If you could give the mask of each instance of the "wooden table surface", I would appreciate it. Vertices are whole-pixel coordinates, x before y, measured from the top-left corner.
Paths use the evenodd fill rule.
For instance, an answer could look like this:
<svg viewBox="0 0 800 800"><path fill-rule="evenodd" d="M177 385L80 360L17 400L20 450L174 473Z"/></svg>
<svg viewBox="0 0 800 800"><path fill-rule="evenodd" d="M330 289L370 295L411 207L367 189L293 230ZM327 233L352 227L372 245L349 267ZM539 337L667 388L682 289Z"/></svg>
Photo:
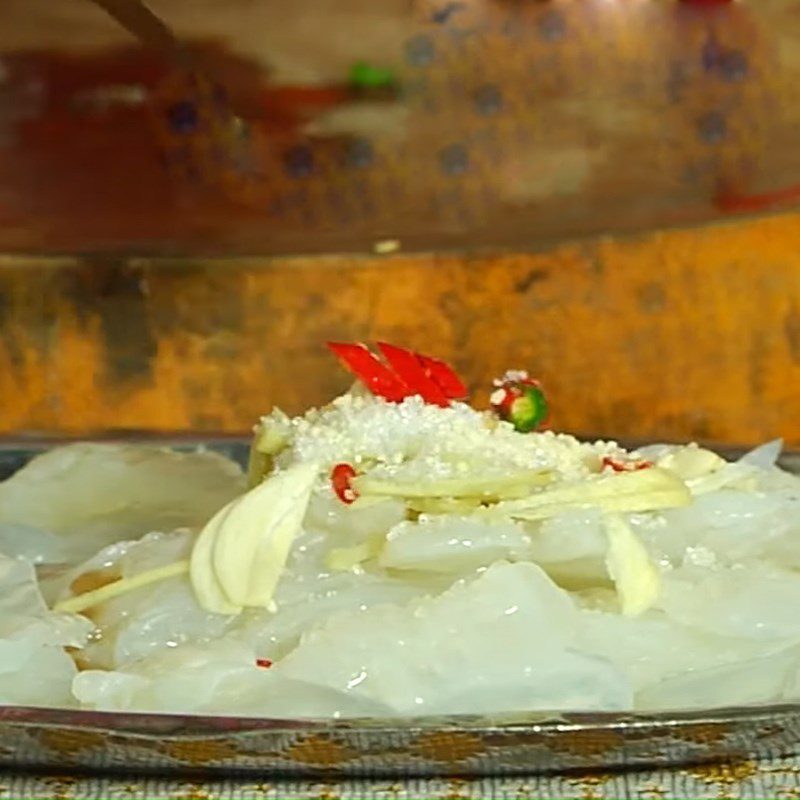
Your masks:
<svg viewBox="0 0 800 800"><path fill-rule="evenodd" d="M795 212L754 220L737 214L791 207L800 199L800 13L792 0L757 0L700 9L670 0L509 3L502 0L395 0L378 4L364 0L153 0L153 6L214 68L227 96L137 45L93 4L77 0L6 0L0 30L0 254L0 409L0 431L74 433L114 429L241 432L276 402L293 413L344 390L349 380L323 348L325 339L386 339L448 358L463 373L481 403L493 377L510 367L527 368L542 379L551 394L555 427L608 435L755 442L779 435L800 445L800 217ZM347 76L358 60L391 71L392 84L377 91L354 87Z"/></svg>
<svg viewBox="0 0 800 800"><path fill-rule="evenodd" d="M347 388L348 378L323 346L326 340L390 340L449 359L468 381L478 403L485 399L492 378L508 368L526 368L542 379L552 399L554 427L572 431L645 438L700 438L732 443L758 442L777 436L800 443L800 215L788 214L731 224L558 245L538 252L205 259L35 258L8 255L0 264L0 430L83 433L106 428L243 432L275 403L292 413L323 402Z"/></svg>
<svg viewBox="0 0 800 800"><path fill-rule="evenodd" d="M673 0L550 0L518 4L502 0L295 0L155 0L151 3L209 69L216 85L194 82L160 54L143 48L88 0L5 0L0 28L0 251L220 255L369 251L378 240L399 239L405 251L486 248L523 249L570 238L683 226L726 218L740 211L765 211L796 206L800 200L800 15L794 0L752 0L702 8ZM371 88L352 83L352 69L359 64L387 71L388 84Z"/></svg>

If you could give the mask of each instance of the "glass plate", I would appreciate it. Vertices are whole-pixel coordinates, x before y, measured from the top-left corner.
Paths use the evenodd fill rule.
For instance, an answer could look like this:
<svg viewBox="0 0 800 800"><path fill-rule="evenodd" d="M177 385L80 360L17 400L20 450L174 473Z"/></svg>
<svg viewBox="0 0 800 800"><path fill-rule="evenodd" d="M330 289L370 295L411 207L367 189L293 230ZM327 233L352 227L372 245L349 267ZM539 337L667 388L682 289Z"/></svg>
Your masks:
<svg viewBox="0 0 800 800"><path fill-rule="evenodd" d="M660 713L525 714L494 716L457 715L433 718L352 719L344 721L323 721L103 712L0 706L0 767L15 768L157 771L161 773L281 774L294 777L420 777L440 775L481 776L572 770L666 766L723 759L770 758L794 753L800 740L800 704ZM249 444L244 439L128 436L125 441L151 442L184 448L207 447L244 462ZM14 473L34 454L54 443L37 440L0 441L0 479ZM800 453L787 453L781 461L783 467L800 473ZM717 448L730 457L737 456L736 448Z"/></svg>

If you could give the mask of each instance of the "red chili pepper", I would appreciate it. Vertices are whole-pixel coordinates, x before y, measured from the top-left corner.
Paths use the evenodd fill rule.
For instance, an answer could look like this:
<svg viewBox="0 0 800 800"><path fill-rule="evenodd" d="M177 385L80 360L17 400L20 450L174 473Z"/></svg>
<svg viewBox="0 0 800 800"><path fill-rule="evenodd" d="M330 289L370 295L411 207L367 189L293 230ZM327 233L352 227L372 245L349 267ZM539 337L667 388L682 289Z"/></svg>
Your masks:
<svg viewBox="0 0 800 800"><path fill-rule="evenodd" d="M653 463L645 460L633 461L622 461L610 456L605 456L602 460L602 469L609 467L616 472L625 472L636 471L652 467Z"/></svg>
<svg viewBox="0 0 800 800"><path fill-rule="evenodd" d="M378 342L378 347L394 371L409 388L412 394L419 394L425 402L445 407L450 404L443 390L426 372L418 355L412 351L383 342Z"/></svg>
<svg viewBox="0 0 800 800"><path fill-rule="evenodd" d="M256 666L263 668L270 668L273 664L272 660L265 658L256 658Z"/></svg>
<svg viewBox="0 0 800 800"><path fill-rule="evenodd" d="M362 344L352 344L328 342L327 346L342 362L350 371L363 381L372 393L390 401L399 402L411 393L407 385Z"/></svg>
<svg viewBox="0 0 800 800"><path fill-rule="evenodd" d="M352 479L358 475L352 465L345 463L340 463L335 466L331 473L331 481L334 492L341 501L346 504L352 504L359 496L351 484Z"/></svg>
<svg viewBox="0 0 800 800"><path fill-rule="evenodd" d="M424 355L419 354L418 357L427 374L442 390L449 399L463 400L468 396L468 392L467 388L452 368L444 362Z"/></svg>
<svg viewBox="0 0 800 800"><path fill-rule="evenodd" d="M427 402L447 407L449 400L466 398L468 393L466 387L453 370L445 362L383 342L378 345L389 366L380 361L365 345L359 343L353 344L328 342L327 345L349 370L355 374L374 394L392 402L399 402L409 396L418 394Z"/></svg>
<svg viewBox="0 0 800 800"><path fill-rule="evenodd" d="M754 194L742 194L731 190L720 192L714 199L714 203L719 210L732 213L765 211L777 206L792 204L800 201L800 185L796 184L777 190Z"/></svg>

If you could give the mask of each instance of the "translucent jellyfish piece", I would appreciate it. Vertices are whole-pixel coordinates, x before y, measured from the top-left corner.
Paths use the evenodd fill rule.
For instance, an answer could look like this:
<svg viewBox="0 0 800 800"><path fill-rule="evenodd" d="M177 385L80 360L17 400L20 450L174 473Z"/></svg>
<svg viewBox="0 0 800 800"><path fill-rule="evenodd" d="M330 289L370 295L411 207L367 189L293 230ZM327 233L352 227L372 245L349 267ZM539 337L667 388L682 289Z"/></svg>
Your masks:
<svg viewBox="0 0 800 800"><path fill-rule="evenodd" d="M189 644L156 653L119 671L89 670L76 675L73 684L74 695L84 707L110 711L142 711L292 718L331 718L361 716L385 716L391 710L365 699L346 695L331 689L281 677L272 670L259 667L252 649L228 638L206 645Z"/></svg>
<svg viewBox="0 0 800 800"><path fill-rule="evenodd" d="M670 618L685 625L714 634L760 640L781 639L800 639L800 615L796 612L800 605L800 574L754 563L725 569L684 568L664 574L663 591L658 604Z"/></svg>
<svg viewBox="0 0 800 800"><path fill-rule="evenodd" d="M654 711L705 708L777 703L790 694L800 668L800 650L795 646L782 652L749 659L703 670L687 672L671 677L648 687L636 696L636 708Z"/></svg>
<svg viewBox="0 0 800 800"><path fill-rule="evenodd" d="M74 705L70 690L71 682L77 671L73 661L64 648L83 646L94 627L89 620L73 615L55 615L48 610L38 589L32 564L0 555L0 703L26 705Z"/></svg>
<svg viewBox="0 0 800 800"><path fill-rule="evenodd" d="M659 549L676 567L683 562L689 548L703 547L713 552L717 561L724 564L732 564L748 558L758 557L768 549L772 541L792 531L800 535L800 525L796 517L797 501L785 492L756 493L730 489L723 489L696 497L691 507L662 511L660 527L642 528L641 535L653 549Z"/></svg>
<svg viewBox="0 0 800 800"><path fill-rule="evenodd" d="M677 623L661 612L653 611L636 618L624 617L614 613L582 611L579 638L581 650L601 657L615 664L629 675L635 690L643 692L669 678L691 673L706 671L783 651L792 645L792 640L764 641L719 635Z"/></svg>
<svg viewBox="0 0 800 800"><path fill-rule="evenodd" d="M442 595L403 607L376 607L356 616L339 616L304 636L299 647L273 668L277 674L377 702L401 714L426 714L517 711L549 709L618 709L630 707L632 696L628 679L607 661L572 651L578 613L568 595L557 587L538 566L523 562L516 564L497 563L472 582L459 582Z"/></svg>
<svg viewBox="0 0 800 800"><path fill-rule="evenodd" d="M240 468L231 461L211 452L184 453L153 447L104 443L100 444L81 443L56 448L37 457L10 478L0 484L0 524L23 525L62 536L69 543L69 553L42 554L42 560L63 559L78 561L116 540L136 538L150 531L201 526L222 506L243 491L245 479Z"/></svg>
<svg viewBox="0 0 800 800"><path fill-rule="evenodd" d="M49 531L19 523L6 523L0 522L0 551L16 558L23 558L33 564L50 564L63 563L71 557L72 553L69 543L62 537Z"/></svg>
<svg viewBox="0 0 800 800"><path fill-rule="evenodd" d="M83 664L88 667L114 668L144 657L152 652L187 642L208 640L220 636L232 624L229 617L205 612L198 604L186 575L181 575L130 591L86 610L85 614L95 622L101 634L98 640L89 645L81 655ZM194 538L192 533L184 530L166 534L150 533L137 542L120 543L106 548L84 564L72 571L60 582L60 586L91 582L94 575L101 581L133 577L137 574L187 558Z"/></svg>
<svg viewBox="0 0 800 800"><path fill-rule="evenodd" d="M379 558L380 565L384 567L405 570L409 569L457 574L467 572L502 559L527 557L530 550L530 538L520 526L510 521L498 521L447 515L428 516L422 515L417 522L405 521L392 528Z"/></svg>

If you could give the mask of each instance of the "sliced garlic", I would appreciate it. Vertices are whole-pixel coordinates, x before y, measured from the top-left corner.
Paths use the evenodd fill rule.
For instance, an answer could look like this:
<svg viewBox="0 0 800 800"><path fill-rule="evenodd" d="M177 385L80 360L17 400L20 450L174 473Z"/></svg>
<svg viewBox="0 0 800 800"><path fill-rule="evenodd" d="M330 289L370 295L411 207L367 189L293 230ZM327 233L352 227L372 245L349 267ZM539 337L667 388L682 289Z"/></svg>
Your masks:
<svg viewBox="0 0 800 800"><path fill-rule="evenodd" d="M641 540L626 521L619 515L607 515L602 522L608 539L608 549L606 557L606 567L614 583L620 603L622 614L626 616L636 616L651 608L657 600L661 592L661 576Z"/></svg>
<svg viewBox="0 0 800 800"><path fill-rule="evenodd" d="M269 607L278 581L286 562L292 542L300 530L318 472L316 464L299 464L275 475L232 502L215 515L199 535L191 555L190 566L190 579L199 603L207 611L224 614L237 614L246 606Z"/></svg>
<svg viewBox="0 0 800 800"><path fill-rule="evenodd" d="M325 566L334 571L348 571L357 567L362 563L378 556L382 550L385 540L385 536L381 534L369 538L358 545L344 548L334 548L330 550L325 559Z"/></svg>
<svg viewBox="0 0 800 800"><path fill-rule="evenodd" d="M221 589L216 577L213 561L213 549L216 536L223 522L230 512L232 503L221 509L204 527L194 545L190 559L190 581L199 604L208 612L229 615L236 615L242 611L242 607L232 604ZM250 491L258 491L258 487Z"/></svg>
<svg viewBox="0 0 800 800"><path fill-rule="evenodd" d="M690 480L686 482L693 495L697 496L726 488L732 488L746 490L755 490L757 484L756 469L745 463L736 462L726 463L723 468L707 475Z"/></svg>
<svg viewBox="0 0 800 800"><path fill-rule="evenodd" d="M417 513L438 514L458 514L467 515L473 512L481 506L481 498L475 497L454 498L450 497L432 497L428 498L408 498L406 505L412 511Z"/></svg>
<svg viewBox="0 0 800 800"><path fill-rule="evenodd" d="M675 448L657 460L657 466L674 472L685 481L694 480L716 472L727 463L723 458L711 451L693 444L687 446Z"/></svg>
<svg viewBox="0 0 800 800"><path fill-rule="evenodd" d="M653 467L632 472L627 472L604 476L583 483L557 486L539 491L524 499L501 502L486 513L505 515L515 519L532 521L544 519L574 508L598 508L610 512L639 512L690 505L692 497L685 483L673 472Z"/></svg>
<svg viewBox="0 0 800 800"><path fill-rule="evenodd" d="M248 464L248 487L251 488L261 483L274 466L274 457L284 449L291 439L289 418L277 408L269 417L263 417L254 428L254 435L250 448Z"/></svg>
<svg viewBox="0 0 800 800"><path fill-rule="evenodd" d="M463 497L496 498L526 496L533 488L549 484L553 479L553 471L545 469L534 469L501 476L481 477L448 478L428 480L406 481L374 478L366 475L354 479L353 486L360 496L375 495L386 497L419 498L459 498Z"/></svg>

